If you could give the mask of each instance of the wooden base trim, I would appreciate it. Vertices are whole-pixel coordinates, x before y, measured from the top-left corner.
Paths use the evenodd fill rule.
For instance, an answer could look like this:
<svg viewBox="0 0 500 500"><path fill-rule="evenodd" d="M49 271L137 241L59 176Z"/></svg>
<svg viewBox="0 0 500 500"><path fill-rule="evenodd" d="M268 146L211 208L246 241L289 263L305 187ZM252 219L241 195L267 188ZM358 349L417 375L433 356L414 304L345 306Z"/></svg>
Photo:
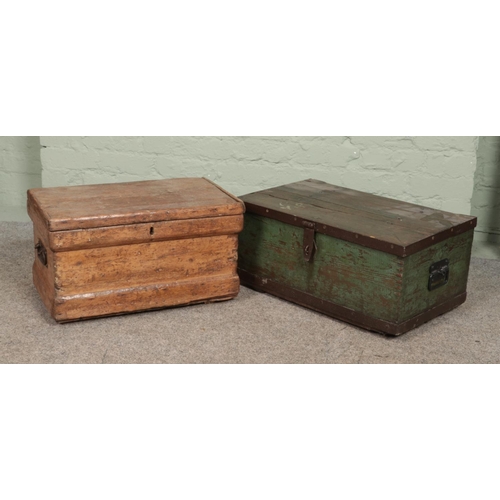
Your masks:
<svg viewBox="0 0 500 500"><path fill-rule="evenodd" d="M53 309L53 318L59 322L66 322L127 313L138 312L163 308L226 300L233 298L239 293L239 279L237 275L200 278L171 283L166 283L123 289L56 297Z"/></svg>
<svg viewBox="0 0 500 500"><path fill-rule="evenodd" d="M394 323L381 320L319 298L292 288L252 274L238 268L239 275L242 285L247 286L256 290L265 292L344 321L369 330L396 336L407 332L438 316L443 314L457 307L466 300L466 292L458 295L401 323Z"/></svg>

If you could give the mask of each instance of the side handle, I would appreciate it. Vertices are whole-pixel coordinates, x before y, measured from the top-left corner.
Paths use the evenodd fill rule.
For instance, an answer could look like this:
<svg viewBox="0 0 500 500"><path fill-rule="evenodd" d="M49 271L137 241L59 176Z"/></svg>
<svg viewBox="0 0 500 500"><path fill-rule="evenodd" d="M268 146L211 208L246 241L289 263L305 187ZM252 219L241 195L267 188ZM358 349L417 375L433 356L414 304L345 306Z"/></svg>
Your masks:
<svg viewBox="0 0 500 500"><path fill-rule="evenodd" d="M38 258L45 267L47 267L47 253L45 247L39 240L35 246L36 253Z"/></svg>
<svg viewBox="0 0 500 500"><path fill-rule="evenodd" d="M429 269L429 273L428 290L431 291L436 289L447 284L449 277L449 259L444 259L431 265Z"/></svg>

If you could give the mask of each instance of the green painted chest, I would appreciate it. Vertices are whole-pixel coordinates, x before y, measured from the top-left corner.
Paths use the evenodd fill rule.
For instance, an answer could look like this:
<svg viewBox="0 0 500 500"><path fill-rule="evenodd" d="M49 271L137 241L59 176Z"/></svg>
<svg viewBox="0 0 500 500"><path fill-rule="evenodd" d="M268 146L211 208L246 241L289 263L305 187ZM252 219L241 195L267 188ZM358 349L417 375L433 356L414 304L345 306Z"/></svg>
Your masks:
<svg viewBox="0 0 500 500"><path fill-rule="evenodd" d="M310 179L242 196L246 209L244 227L239 239L238 271L242 284L280 297L367 329L394 335L402 334L456 307L465 301L471 250L476 217L455 214L361 192Z"/></svg>

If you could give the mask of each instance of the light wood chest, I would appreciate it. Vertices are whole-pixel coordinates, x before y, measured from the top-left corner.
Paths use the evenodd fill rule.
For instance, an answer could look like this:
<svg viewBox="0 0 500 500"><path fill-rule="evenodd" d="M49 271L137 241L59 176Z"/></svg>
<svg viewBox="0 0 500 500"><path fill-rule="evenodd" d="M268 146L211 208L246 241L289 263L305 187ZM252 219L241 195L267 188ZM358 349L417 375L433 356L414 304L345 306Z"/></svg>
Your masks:
<svg viewBox="0 0 500 500"><path fill-rule="evenodd" d="M60 322L182 305L230 299L239 293L239 279L236 273L238 234L242 230L244 206L240 200L204 178L182 178L124 183L32 189L28 191L28 212L34 225L34 248L33 281L42 299L54 319Z"/></svg>

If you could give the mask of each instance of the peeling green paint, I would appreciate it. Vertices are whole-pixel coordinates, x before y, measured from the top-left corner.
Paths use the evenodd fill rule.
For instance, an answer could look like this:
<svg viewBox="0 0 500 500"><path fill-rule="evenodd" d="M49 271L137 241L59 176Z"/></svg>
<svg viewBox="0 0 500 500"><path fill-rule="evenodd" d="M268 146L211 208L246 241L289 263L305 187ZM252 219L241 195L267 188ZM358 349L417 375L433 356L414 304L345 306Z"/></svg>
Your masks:
<svg viewBox="0 0 500 500"><path fill-rule="evenodd" d="M389 321L396 321L398 313L398 301L402 281L399 275L400 263L396 256L317 233L315 237L317 249L311 262L306 262L302 256L303 240L303 229L274 220L250 214L245 214L245 224L239 240L239 267L251 273L295 288L299 290L349 308Z"/></svg>
<svg viewBox="0 0 500 500"><path fill-rule="evenodd" d="M472 230L444 241L407 257L404 262L403 273L403 283L399 323L448 299L466 291L473 234ZM428 291L429 269L432 264L445 258L449 260L449 274L448 283L432 291Z"/></svg>
<svg viewBox="0 0 500 500"><path fill-rule="evenodd" d="M402 258L318 233L314 236L317 248L312 260L307 263L303 257L303 229L268 218L246 213L244 228L239 237L239 268L250 273L378 319L396 323L400 323L466 290L473 231L456 236L407 257ZM429 268L432 264L447 257L450 262L449 283L432 291L428 291Z"/></svg>

